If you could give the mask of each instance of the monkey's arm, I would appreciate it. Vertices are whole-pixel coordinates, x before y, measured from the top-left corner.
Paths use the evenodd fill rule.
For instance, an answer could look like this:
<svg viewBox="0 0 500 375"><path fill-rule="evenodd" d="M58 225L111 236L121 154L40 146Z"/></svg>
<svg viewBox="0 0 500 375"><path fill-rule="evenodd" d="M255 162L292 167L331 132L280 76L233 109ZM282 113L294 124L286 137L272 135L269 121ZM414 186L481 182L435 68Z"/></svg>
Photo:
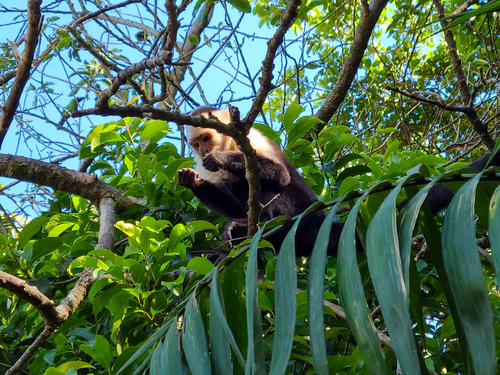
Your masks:
<svg viewBox="0 0 500 375"><path fill-rule="evenodd" d="M196 197L206 206L219 214L228 218L243 218L247 216L244 208L238 200L229 190L224 187L220 187L208 181L201 179L196 171L190 168L179 169L178 172L179 184L192 190Z"/></svg>
<svg viewBox="0 0 500 375"><path fill-rule="evenodd" d="M245 176L245 165L243 153L236 151L227 151L223 152L215 151L207 155L203 160L203 167L212 172L222 169L227 171L242 178ZM261 180L267 181L275 183L278 187L282 188L290 183L290 175L285 164L279 161L276 161L257 155L257 161L259 168Z"/></svg>
<svg viewBox="0 0 500 375"><path fill-rule="evenodd" d="M448 207L454 195L454 193L448 189L444 184L438 184L431 188L426 199L426 202L434 215L438 214L440 211ZM480 171L480 170L484 169L489 158L490 154L487 153L470 164L467 167L474 168ZM500 152L493 157L490 166L500 166ZM400 210L408 203L407 199L398 205L398 209Z"/></svg>

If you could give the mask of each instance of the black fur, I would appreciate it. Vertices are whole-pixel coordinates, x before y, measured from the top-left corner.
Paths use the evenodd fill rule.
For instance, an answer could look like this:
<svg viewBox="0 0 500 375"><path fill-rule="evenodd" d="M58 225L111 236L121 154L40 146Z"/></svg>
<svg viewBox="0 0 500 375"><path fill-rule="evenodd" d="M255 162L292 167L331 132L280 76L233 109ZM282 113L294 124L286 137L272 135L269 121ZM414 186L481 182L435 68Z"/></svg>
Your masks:
<svg viewBox="0 0 500 375"><path fill-rule="evenodd" d="M191 189L201 202L214 211L230 219L224 232L225 239L230 240L241 237L246 235L246 222L247 218L249 189L245 174L245 166L242 152L228 151L226 152L214 152L203 159L203 165L206 169L214 172L220 169L230 172L234 178L219 184L200 179L195 171L191 169L184 169L179 171L179 183ZM266 221L279 216L293 217L301 213L317 200L316 196L300 174L295 170L284 156L281 160L271 160L258 155L257 160L259 168L261 181L261 203L263 207L260 219ZM303 256L310 255L318 230L325 217L324 212L319 211L310 214L305 217L299 226L296 238L296 256ZM278 251L289 228L287 227L270 237L269 240ZM277 145L270 145L279 150ZM279 151L278 155L284 155Z"/></svg>
<svg viewBox="0 0 500 375"><path fill-rule="evenodd" d="M203 167L213 173L220 169L230 173L231 179L215 183L201 179L196 171L192 169L182 169L178 171L180 184L191 189L196 196L210 209L229 219L223 234L224 239L232 243L234 239L245 237L247 233L247 220L249 187L245 175L245 166L243 154L238 151L214 151L203 159ZM258 166L260 171L261 187L261 203L263 207L260 217L261 221L267 221L279 216L293 217L300 214L318 200L314 193L302 177L286 158L277 145L269 141L269 146L274 148L274 154L281 156L276 160L271 160L262 155L257 155ZM304 217L299 225L296 235L296 256L307 256L311 255L316 237L326 214L322 211L316 211ZM447 207L454 194L441 183L431 189L426 200L434 214ZM339 240L344 224L333 222L327 254L334 257L337 253ZM287 225L268 239L278 252L291 225ZM468 165L479 170L484 168L489 157L489 153ZM195 110L191 114L195 115L205 113L216 109L203 107ZM491 165L500 166L500 152L493 159ZM358 252L362 249L358 238L357 242ZM398 208L405 206L404 202Z"/></svg>

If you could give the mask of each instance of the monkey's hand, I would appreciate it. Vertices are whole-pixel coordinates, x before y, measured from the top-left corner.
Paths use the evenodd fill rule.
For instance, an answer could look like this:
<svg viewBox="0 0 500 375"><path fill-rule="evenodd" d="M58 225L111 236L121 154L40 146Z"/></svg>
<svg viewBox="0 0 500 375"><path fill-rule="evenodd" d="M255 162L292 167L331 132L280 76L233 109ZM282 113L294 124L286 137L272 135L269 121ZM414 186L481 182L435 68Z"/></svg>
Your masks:
<svg viewBox="0 0 500 375"><path fill-rule="evenodd" d="M218 171L220 169L224 169L225 161L224 153L219 151L213 151L204 158L202 162L203 167L209 171L214 172Z"/></svg>
<svg viewBox="0 0 500 375"><path fill-rule="evenodd" d="M203 181L199 176L198 172L191 168L184 168L179 170L178 171L178 178L179 184L185 187L189 188L193 188L197 187L201 185Z"/></svg>

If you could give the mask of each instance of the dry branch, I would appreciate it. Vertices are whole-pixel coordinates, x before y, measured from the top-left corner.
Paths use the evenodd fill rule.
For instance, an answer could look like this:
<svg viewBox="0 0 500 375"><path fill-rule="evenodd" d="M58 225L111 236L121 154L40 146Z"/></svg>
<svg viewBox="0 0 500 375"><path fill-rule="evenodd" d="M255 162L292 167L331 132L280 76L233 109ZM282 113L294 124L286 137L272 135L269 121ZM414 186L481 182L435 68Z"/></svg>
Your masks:
<svg viewBox="0 0 500 375"><path fill-rule="evenodd" d="M362 15L356 30L352 44L347 58L341 69L338 79L333 89L326 99L324 103L318 111L315 116L323 122L315 126L318 133L333 116L345 98L350 88L358 70L374 28L388 0L372 0L369 5L365 4L362 8Z"/></svg>
<svg viewBox="0 0 500 375"><path fill-rule="evenodd" d="M149 58L147 58L136 64L132 64L125 69L120 71L113 80L112 83L108 89L101 93L96 102L96 107L104 107L108 105L108 100L118 91L119 87L134 75L142 72L147 69L150 69L168 64L179 65L184 65L184 63L171 63L171 53L162 50L159 55Z"/></svg>
<svg viewBox="0 0 500 375"><path fill-rule="evenodd" d="M30 71L39 37L41 14L40 10L41 0L28 0L28 28L27 33L24 38L25 40L25 45L22 57L18 63L15 80L12 87L7 100L2 109L2 116L0 119L0 148L15 115L24 87L30 76Z"/></svg>
<svg viewBox="0 0 500 375"><path fill-rule="evenodd" d="M90 200L95 203L99 202L102 198L109 197L118 201L118 207L122 209L131 204L137 204L144 205L145 201L134 197L127 197L121 199L123 192L100 180L96 176L70 170L61 166L23 157L4 154L0 154L0 176L12 178L41 185L48 186L56 190L68 192Z"/></svg>

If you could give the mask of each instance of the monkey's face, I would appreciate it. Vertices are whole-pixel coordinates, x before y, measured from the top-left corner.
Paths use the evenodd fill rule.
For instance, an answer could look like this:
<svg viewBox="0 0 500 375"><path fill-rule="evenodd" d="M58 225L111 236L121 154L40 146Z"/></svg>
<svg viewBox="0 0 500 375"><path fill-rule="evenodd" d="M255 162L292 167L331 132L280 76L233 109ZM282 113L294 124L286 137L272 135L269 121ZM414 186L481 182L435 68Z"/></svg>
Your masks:
<svg viewBox="0 0 500 375"><path fill-rule="evenodd" d="M193 151L203 159L210 153L214 151L226 151L230 148L229 144L232 139L219 133L212 129L208 129L196 128L188 127L188 140L189 144Z"/></svg>

